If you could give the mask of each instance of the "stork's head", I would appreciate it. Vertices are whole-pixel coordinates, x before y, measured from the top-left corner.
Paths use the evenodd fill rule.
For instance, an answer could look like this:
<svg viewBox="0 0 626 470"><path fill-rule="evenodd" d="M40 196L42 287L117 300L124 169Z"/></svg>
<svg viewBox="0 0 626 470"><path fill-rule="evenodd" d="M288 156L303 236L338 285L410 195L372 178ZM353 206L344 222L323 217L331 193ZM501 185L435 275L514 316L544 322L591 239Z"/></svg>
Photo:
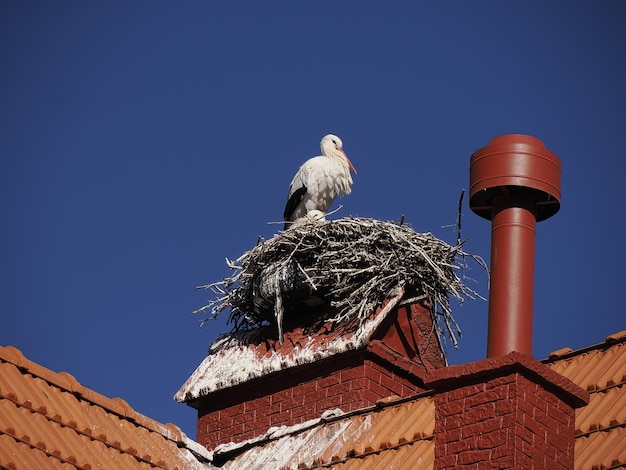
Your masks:
<svg viewBox="0 0 626 470"><path fill-rule="evenodd" d="M321 142L321 149L322 155L332 158L338 158L343 160L347 163L349 167L355 174L357 173L354 167L343 150L343 144L341 140L337 135L329 134L324 136Z"/></svg>

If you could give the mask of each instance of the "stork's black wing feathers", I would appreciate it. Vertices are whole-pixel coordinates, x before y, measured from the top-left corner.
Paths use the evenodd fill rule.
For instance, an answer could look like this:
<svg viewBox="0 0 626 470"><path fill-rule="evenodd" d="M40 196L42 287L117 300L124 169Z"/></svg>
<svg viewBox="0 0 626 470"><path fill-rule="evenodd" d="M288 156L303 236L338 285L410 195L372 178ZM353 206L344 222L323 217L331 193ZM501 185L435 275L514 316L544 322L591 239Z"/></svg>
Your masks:
<svg viewBox="0 0 626 470"><path fill-rule="evenodd" d="M284 212L284 220L287 221L291 216L297 207L304 197L307 191L307 186L303 186L294 191L293 193L289 198L286 204Z"/></svg>

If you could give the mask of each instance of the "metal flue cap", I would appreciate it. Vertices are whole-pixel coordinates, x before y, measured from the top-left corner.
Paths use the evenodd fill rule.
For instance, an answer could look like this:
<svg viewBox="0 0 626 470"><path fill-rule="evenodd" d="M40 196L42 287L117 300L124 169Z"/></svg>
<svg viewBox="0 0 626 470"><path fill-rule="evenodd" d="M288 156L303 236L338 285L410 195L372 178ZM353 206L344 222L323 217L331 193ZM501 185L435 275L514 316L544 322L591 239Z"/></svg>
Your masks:
<svg viewBox="0 0 626 470"><path fill-rule="evenodd" d="M537 221L542 221L556 214L560 208L561 163L558 157L547 149L541 140L531 136L522 134L506 134L493 138L487 146L475 152L470 159L470 208L479 216L491 220L493 200L499 196L514 196L519 195L528 197L535 201Z"/></svg>

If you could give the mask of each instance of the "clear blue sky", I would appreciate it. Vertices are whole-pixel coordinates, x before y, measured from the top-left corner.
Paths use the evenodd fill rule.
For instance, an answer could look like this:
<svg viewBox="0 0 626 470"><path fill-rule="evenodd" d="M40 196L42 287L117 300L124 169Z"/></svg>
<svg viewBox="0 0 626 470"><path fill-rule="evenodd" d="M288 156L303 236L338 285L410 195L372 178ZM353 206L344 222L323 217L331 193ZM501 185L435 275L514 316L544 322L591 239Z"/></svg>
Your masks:
<svg viewBox="0 0 626 470"><path fill-rule="evenodd" d="M137 410L160 421L175 423L195 437L195 411L171 398L203 358L211 341L229 328L221 321L200 327L191 311L205 304L207 293L193 288L229 274L223 258L235 258L255 244L259 235L269 238L281 227L267 222L280 221L290 179L304 159L318 154L320 137L329 132L339 135L359 174L340 214L392 220L403 214L416 231L428 231L453 244L455 221L460 190L468 187L469 156L499 133L527 133L538 137L563 160L562 209L555 217L538 225L535 300L534 356L541 358L564 346L577 348L603 341L605 336L625 328L623 297L625 132L626 128L626 2L616 1L277 2L36 2L0 2L0 182L1 344L19 347L27 357L57 371L66 370L100 393L124 398ZM464 333L458 350L449 352L452 364L485 357L487 303L478 300L454 309ZM490 224L470 212L465 200L463 224L467 250L489 259ZM487 295L486 275L475 268L476 288Z"/></svg>

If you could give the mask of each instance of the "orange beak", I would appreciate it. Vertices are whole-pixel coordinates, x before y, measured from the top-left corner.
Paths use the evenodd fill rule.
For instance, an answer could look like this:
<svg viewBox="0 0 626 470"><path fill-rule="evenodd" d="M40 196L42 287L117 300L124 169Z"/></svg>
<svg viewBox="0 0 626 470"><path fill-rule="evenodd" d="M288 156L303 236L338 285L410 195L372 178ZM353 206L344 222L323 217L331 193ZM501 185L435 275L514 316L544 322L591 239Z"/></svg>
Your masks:
<svg viewBox="0 0 626 470"><path fill-rule="evenodd" d="M355 174L357 174L357 172L353 165L349 159L346 154L343 150L341 150L343 153L348 163L350 170Z"/></svg>

